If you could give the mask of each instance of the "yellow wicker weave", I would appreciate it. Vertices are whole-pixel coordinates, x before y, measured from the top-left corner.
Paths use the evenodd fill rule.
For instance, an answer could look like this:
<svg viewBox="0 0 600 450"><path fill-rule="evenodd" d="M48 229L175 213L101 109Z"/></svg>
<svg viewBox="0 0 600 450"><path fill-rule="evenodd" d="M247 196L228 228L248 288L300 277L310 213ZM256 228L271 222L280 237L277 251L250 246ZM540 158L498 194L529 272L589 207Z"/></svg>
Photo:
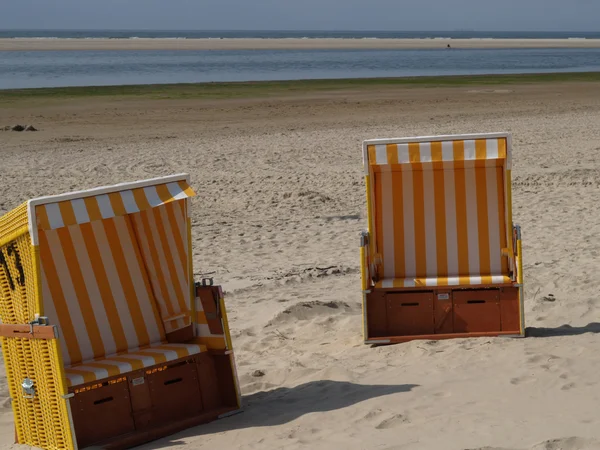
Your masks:
<svg viewBox="0 0 600 450"><path fill-rule="evenodd" d="M24 444L52 450L65 449L70 450L74 448L67 401L64 397L67 393L60 350L57 339L47 340L3 337L1 341L15 421L18 442ZM36 315L42 313L40 304L37 248L32 246L27 224L27 205L25 203L0 219L0 321L5 324L27 324L34 320ZM26 377L33 381L36 391L34 398L25 398L21 384Z"/></svg>
<svg viewBox="0 0 600 450"><path fill-rule="evenodd" d="M14 239L28 230L28 223L27 204L26 202L0 217L0 248L8 242Z"/></svg>

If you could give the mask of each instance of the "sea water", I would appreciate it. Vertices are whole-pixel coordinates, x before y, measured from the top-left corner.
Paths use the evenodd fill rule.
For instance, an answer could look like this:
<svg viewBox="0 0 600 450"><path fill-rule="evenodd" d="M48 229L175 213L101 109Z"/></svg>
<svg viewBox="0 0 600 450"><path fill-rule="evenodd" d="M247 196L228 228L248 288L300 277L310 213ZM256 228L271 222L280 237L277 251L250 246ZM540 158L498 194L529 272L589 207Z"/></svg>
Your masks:
<svg viewBox="0 0 600 450"><path fill-rule="evenodd" d="M350 78L525 73L600 71L600 49L553 48L533 49L444 49L332 50L249 50L85 51L14 51L0 52L0 89L46 87L209 82ZM600 38L600 33L576 33L444 32L250 32L224 31L218 32L176 31L39 31L17 30L13 31L0 31L0 38L76 39L95 38L169 38L176 39L199 38L332 38L355 39L400 38L538 38Z"/></svg>

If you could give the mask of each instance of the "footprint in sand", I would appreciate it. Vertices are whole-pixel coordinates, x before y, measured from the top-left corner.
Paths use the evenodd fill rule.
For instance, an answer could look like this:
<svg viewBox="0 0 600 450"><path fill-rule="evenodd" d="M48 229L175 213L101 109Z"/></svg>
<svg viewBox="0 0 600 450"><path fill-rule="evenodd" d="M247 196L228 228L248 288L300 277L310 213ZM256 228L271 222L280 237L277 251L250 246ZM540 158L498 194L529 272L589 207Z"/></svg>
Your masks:
<svg viewBox="0 0 600 450"><path fill-rule="evenodd" d="M365 420L368 420L373 419L380 415L382 412L382 410L378 408L378 409L373 410L368 412L364 417Z"/></svg>
<svg viewBox="0 0 600 450"><path fill-rule="evenodd" d="M532 356L528 358L527 357L527 362L531 364L536 364L542 361L544 361L545 357L546 359L548 358L543 355L538 355L540 354Z"/></svg>
<svg viewBox="0 0 600 450"><path fill-rule="evenodd" d="M552 439L541 443L531 447L531 450L563 450L572 449L591 450L600 448L600 442L594 439L590 439L579 437L567 437L569 438Z"/></svg>
<svg viewBox="0 0 600 450"><path fill-rule="evenodd" d="M439 398L446 398L451 396L451 394L452 393L443 391L441 392L437 392L431 395L434 397Z"/></svg>
<svg viewBox="0 0 600 450"><path fill-rule="evenodd" d="M12 399L8 398L6 399L0 403L0 409L7 409L11 408L11 400Z"/></svg>
<svg viewBox="0 0 600 450"><path fill-rule="evenodd" d="M527 384L532 383L537 381L538 380L534 377L530 376L521 376L523 377L518 377L510 379L510 383L514 385Z"/></svg>
<svg viewBox="0 0 600 450"><path fill-rule="evenodd" d="M404 424L411 423L407 416L400 414L396 414L389 418L384 420L375 427L377 429L387 429L394 428L400 426Z"/></svg>

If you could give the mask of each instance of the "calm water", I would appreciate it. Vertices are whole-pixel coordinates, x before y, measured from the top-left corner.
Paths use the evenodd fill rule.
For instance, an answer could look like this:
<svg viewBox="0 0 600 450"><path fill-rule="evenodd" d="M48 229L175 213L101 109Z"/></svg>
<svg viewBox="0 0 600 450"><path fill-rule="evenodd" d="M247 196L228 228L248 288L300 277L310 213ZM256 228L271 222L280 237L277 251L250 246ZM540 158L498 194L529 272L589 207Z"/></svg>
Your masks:
<svg viewBox="0 0 600 450"><path fill-rule="evenodd" d="M457 30L453 31L327 31L302 30L296 31L253 31L211 30L207 31L187 30L50 30L0 30L0 38L137 38L266 38L393 38L509 38L519 39L534 38L540 39L563 38L600 38L600 32L572 32L488 31Z"/></svg>
<svg viewBox="0 0 600 450"><path fill-rule="evenodd" d="M445 49L441 50L292 50L208 51L87 51L0 52L0 89L45 87L199 82L277 80L333 78L387 77L446 75L584 71L600 71L600 49L519 49L515 50L477 49Z"/></svg>
<svg viewBox="0 0 600 450"><path fill-rule="evenodd" d="M600 71L600 49L478 50L451 49L447 50L293 50L199 51L108 51L0 52L0 89L40 87L232 81L285 80L323 78L380 77L578 71ZM93 38L168 38L177 39L200 38L334 38L357 39L402 38L535 38L540 39L563 38L600 38L600 32L510 32L438 31L405 32L399 31L151 31L128 30L0 30L0 38L78 39Z"/></svg>

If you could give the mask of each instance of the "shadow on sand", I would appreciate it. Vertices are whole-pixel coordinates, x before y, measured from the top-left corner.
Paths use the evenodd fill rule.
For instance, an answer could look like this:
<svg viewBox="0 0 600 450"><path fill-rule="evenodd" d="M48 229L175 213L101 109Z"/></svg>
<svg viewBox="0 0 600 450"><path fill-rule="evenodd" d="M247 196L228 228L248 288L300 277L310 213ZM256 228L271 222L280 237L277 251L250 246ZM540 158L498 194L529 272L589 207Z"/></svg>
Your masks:
<svg viewBox="0 0 600 450"><path fill-rule="evenodd" d="M547 337L570 336L574 336L589 333L600 333L600 323L591 323L582 327L573 327L566 324L556 328L538 328L534 327L526 328L526 337Z"/></svg>
<svg viewBox="0 0 600 450"><path fill-rule="evenodd" d="M372 398L407 392L418 386L414 384L402 385L365 385L327 380L306 383L292 388L279 388L269 391L244 396L242 400L244 409L242 413L204 425L188 429L173 436L167 437L146 445L140 448L156 448L157 444L162 447L182 445L185 438L253 427L264 427L280 425L290 422L306 414L317 412L325 412L341 409Z"/></svg>

